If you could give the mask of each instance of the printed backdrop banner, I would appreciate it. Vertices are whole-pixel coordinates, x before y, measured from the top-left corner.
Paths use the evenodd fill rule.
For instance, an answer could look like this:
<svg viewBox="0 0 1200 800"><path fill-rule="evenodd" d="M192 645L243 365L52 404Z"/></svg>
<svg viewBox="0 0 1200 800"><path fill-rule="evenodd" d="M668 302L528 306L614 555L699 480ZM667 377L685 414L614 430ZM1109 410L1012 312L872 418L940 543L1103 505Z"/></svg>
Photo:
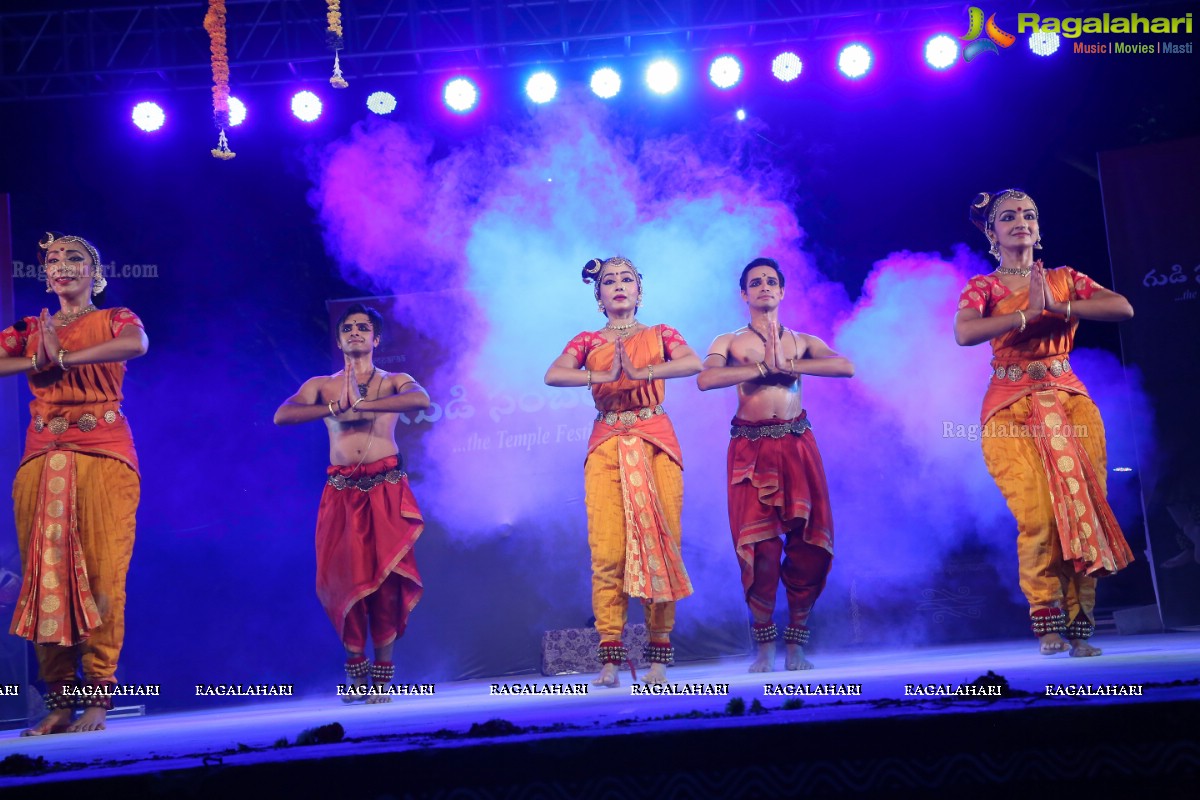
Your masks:
<svg viewBox="0 0 1200 800"><path fill-rule="evenodd" d="M1200 438L1197 434L1197 377L1200 371L1200 189L1200 139L1187 139L1100 154L1099 164L1115 289L1130 299L1136 316L1120 326L1125 363L1138 369L1155 409L1155 440L1137 442L1152 562L1163 621L1168 628L1200 624Z"/></svg>

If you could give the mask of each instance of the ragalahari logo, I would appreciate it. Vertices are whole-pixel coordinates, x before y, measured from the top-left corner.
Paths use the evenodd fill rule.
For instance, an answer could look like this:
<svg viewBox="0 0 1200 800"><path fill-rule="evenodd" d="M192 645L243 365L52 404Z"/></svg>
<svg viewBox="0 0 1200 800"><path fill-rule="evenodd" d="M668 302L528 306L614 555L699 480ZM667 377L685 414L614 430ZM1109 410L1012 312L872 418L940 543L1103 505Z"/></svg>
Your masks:
<svg viewBox="0 0 1200 800"><path fill-rule="evenodd" d="M985 24L983 10L973 6L968 9L968 31L960 40L970 43L964 48L964 60L969 62L982 53L988 52L999 53L998 44L1000 48L1008 48L1016 41L1016 37L998 27L994 21L995 13L988 17ZM979 39L980 35L986 32L987 39Z"/></svg>

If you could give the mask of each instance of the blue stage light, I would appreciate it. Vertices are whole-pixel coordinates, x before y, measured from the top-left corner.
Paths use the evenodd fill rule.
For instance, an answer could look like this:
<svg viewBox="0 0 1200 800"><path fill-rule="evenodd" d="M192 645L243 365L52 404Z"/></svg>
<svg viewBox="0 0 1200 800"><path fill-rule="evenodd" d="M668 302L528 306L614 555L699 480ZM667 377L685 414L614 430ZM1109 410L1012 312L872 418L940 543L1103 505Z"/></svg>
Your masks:
<svg viewBox="0 0 1200 800"><path fill-rule="evenodd" d="M679 71L672 62L665 60L659 60L651 63L646 72L646 82L650 89L657 94L666 94L672 92L679 84Z"/></svg>
<svg viewBox="0 0 1200 800"><path fill-rule="evenodd" d="M871 52L864 46L860 44L852 44L842 49L838 58L838 69L847 77L853 79L860 78L868 72L871 66L872 60Z"/></svg>
<svg viewBox="0 0 1200 800"><path fill-rule="evenodd" d="M795 79L801 74L802 68L802 61L795 53L789 52L785 52L776 56L772 63L772 72L775 77L781 81L785 82L789 82Z"/></svg>
<svg viewBox="0 0 1200 800"><path fill-rule="evenodd" d="M527 95L534 103L543 104L553 100L557 93L557 82L551 73L541 71L532 75L526 83L525 90Z"/></svg>
<svg viewBox="0 0 1200 800"><path fill-rule="evenodd" d="M609 67L602 67L593 73L590 80L590 87L594 94L603 99L610 99L619 93L621 86L621 77L615 70Z"/></svg>
<svg viewBox="0 0 1200 800"><path fill-rule="evenodd" d="M165 124L165 114L163 110L158 104L146 101L136 104L132 111L132 120L137 127L146 132L153 132L158 130Z"/></svg>
<svg viewBox="0 0 1200 800"><path fill-rule="evenodd" d="M292 113L303 122L310 123L319 118L322 112L322 102L315 93L305 90L295 94L291 101Z"/></svg>
<svg viewBox="0 0 1200 800"><path fill-rule="evenodd" d="M742 73L742 68L738 60L732 56L727 55L716 58L711 64L709 73L710 79L718 88L725 89L733 88L740 81Z"/></svg>
<svg viewBox="0 0 1200 800"><path fill-rule="evenodd" d="M959 46L957 40L947 34L938 34L927 41L924 48L924 58L928 65L937 70L945 70L957 62L959 54Z"/></svg>
<svg viewBox="0 0 1200 800"><path fill-rule="evenodd" d="M379 115L385 115L390 113L396 109L397 103L395 96L388 92L382 91L377 91L370 94L367 99L366 104L369 110L373 113Z"/></svg>
<svg viewBox="0 0 1200 800"><path fill-rule="evenodd" d="M445 85L444 94L444 101L449 108L457 113L466 113L474 108L479 98L479 93L474 83L468 79L460 77L451 80Z"/></svg>

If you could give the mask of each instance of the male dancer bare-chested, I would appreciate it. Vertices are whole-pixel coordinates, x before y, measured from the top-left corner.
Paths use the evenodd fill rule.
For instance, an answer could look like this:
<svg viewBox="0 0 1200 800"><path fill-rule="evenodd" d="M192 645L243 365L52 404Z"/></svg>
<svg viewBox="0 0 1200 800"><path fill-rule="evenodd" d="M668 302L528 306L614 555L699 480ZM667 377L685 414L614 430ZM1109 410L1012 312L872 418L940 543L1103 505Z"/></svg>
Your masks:
<svg viewBox="0 0 1200 800"><path fill-rule="evenodd" d="M342 699L387 702L394 673L392 656L395 640L404 633L409 613L421 597L422 586L412 549L423 528L423 520L399 461L395 435L398 413L427 408L430 402L427 392L407 373L388 373L373 364L373 352L379 344L383 320L379 312L356 303L343 314L336 327L338 345L345 357L345 368L337 373L310 379L275 412L274 423L285 426L323 419L329 431L331 464L319 509L316 536L317 564L316 591L347 652L346 670L351 682ZM374 645L375 662L369 666L365 655L368 628Z"/></svg>
<svg viewBox="0 0 1200 800"><path fill-rule="evenodd" d="M783 274L775 260L760 257L745 267L740 278L741 294L749 309L751 324L717 337L709 349L698 384L701 391L737 385L739 401L728 451L728 495L730 524L757 648L750 672L773 671L778 630L772 620L777 590L781 577L787 594L789 621L783 635L787 648L785 667L790 670L813 668L802 650L810 635L806 622L826 580L832 559L833 527L823 466L801 399L800 376L853 377L853 363L831 350L820 338L783 328L778 322L778 308L785 295Z"/></svg>

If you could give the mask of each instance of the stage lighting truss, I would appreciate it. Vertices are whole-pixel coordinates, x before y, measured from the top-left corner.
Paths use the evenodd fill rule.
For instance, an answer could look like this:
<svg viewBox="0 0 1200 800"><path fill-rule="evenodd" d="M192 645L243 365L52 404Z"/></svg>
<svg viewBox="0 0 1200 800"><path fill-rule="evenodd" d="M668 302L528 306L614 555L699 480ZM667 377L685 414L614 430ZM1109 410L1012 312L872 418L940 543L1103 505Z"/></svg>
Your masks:
<svg viewBox="0 0 1200 800"><path fill-rule="evenodd" d="M709 77L713 84L722 89L729 89L735 86L740 82L742 74L742 66L735 57L728 55L717 57L711 64L709 71Z"/></svg>

